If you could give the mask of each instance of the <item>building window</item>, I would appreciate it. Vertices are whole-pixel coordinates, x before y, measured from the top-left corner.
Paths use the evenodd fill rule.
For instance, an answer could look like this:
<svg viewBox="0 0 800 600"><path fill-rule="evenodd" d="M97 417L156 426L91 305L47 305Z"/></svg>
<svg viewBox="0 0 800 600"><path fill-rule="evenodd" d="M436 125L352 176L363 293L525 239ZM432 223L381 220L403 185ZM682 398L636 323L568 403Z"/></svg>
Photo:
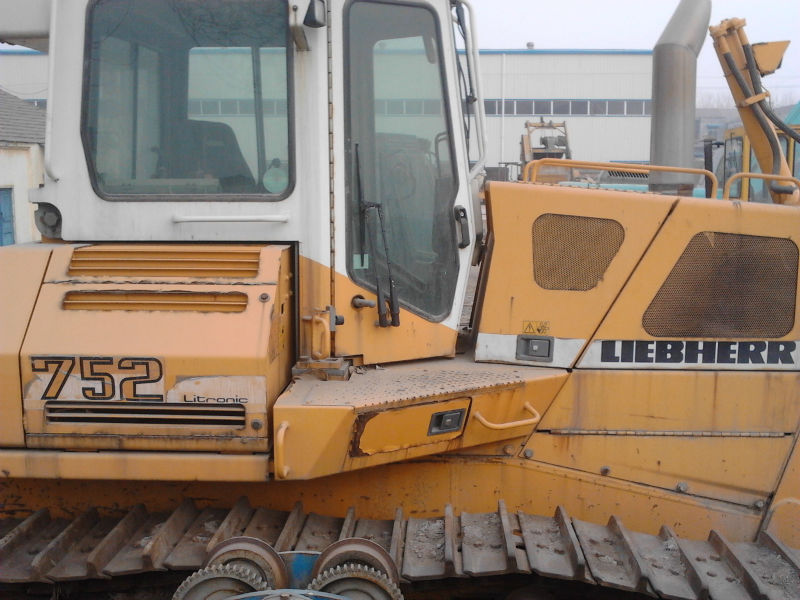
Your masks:
<svg viewBox="0 0 800 600"><path fill-rule="evenodd" d="M438 115L442 113L441 101L437 100L424 100L424 114L429 115Z"/></svg>
<svg viewBox="0 0 800 600"><path fill-rule="evenodd" d="M534 102L531 100L516 100L516 115L522 115L529 116L534 114L534 110L533 108Z"/></svg>
<svg viewBox="0 0 800 600"><path fill-rule="evenodd" d="M400 115L405 114L404 105L404 100L388 100L387 103L387 109L386 114L393 115Z"/></svg>
<svg viewBox="0 0 800 600"><path fill-rule="evenodd" d="M570 115L570 100L553 100L553 114L560 115Z"/></svg>
<svg viewBox="0 0 800 600"><path fill-rule="evenodd" d="M15 243L13 216L12 195L12 189L0 189L0 246L10 245Z"/></svg>
<svg viewBox="0 0 800 600"><path fill-rule="evenodd" d="M591 115L606 115L606 109L607 101L603 100L592 100L589 107Z"/></svg>
<svg viewBox="0 0 800 600"><path fill-rule="evenodd" d="M485 100L485 114L493 116L533 116L568 115L581 116L585 115L598 116L650 116L652 111L652 101L637 99L628 100L620 99L607 100L593 99L560 99L554 100L530 99ZM390 114L419 114L416 108L411 109L411 104L414 100L399 101L405 104L405 112L392 113L390 106ZM424 100L423 114L438 114L440 108L429 109L430 100Z"/></svg>
<svg viewBox="0 0 800 600"><path fill-rule="evenodd" d="M423 104L422 100L406 100L406 111L405 111L407 115L419 115L423 113Z"/></svg>
<svg viewBox="0 0 800 600"><path fill-rule="evenodd" d="M641 100L627 100L627 115L632 115L639 116L644 114L644 102Z"/></svg>
<svg viewBox="0 0 800 600"><path fill-rule="evenodd" d="M571 114L576 115L584 115L588 114L588 100L572 100L571 103Z"/></svg>
<svg viewBox="0 0 800 600"><path fill-rule="evenodd" d="M534 114L539 115L548 115L552 114L552 101L548 100L534 100Z"/></svg>
<svg viewBox="0 0 800 600"><path fill-rule="evenodd" d="M625 115L625 100L608 100L608 114L613 115Z"/></svg>

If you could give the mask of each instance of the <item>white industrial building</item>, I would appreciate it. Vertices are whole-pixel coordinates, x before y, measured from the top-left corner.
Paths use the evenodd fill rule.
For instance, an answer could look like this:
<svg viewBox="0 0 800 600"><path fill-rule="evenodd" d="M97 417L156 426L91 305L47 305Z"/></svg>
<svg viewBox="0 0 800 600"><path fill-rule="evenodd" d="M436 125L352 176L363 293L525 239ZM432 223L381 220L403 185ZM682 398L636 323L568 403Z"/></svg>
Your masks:
<svg viewBox="0 0 800 600"><path fill-rule="evenodd" d="M487 165L492 166L520 161L520 140L527 121L540 119L566 122L569 143L573 158L594 161L640 162L649 160L652 80L652 50L546 50L531 49L527 50L481 50L481 79L485 100L489 140Z"/></svg>

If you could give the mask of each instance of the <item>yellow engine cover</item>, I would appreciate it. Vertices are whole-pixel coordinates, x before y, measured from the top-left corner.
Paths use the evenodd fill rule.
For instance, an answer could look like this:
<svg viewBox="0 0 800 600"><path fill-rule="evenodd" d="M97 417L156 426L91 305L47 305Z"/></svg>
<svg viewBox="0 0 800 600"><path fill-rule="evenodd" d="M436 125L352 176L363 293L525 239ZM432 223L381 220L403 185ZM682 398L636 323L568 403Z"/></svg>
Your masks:
<svg viewBox="0 0 800 600"><path fill-rule="evenodd" d="M174 450L207 450L237 452L263 452L269 449L269 407L288 382L293 354L291 252L287 246L143 245L56 246L52 252L20 354L26 446L38 448Z"/></svg>

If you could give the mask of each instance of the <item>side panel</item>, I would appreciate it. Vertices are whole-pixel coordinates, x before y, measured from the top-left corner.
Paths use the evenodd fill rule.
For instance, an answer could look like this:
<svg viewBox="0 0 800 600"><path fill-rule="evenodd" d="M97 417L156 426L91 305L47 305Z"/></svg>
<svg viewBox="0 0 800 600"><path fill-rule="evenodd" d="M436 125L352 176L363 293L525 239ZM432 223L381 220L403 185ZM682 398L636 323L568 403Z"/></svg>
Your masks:
<svg viewBox="0 0 800 600"><path fill-rule="evenodd" d="M611 308L579 362L577 371L527 444L538 460L591 473L761 509L775 491L797 434L800 421L799 324L797 316L800 213L794 208L682 198Z"/></svg>
<svg viewBox="0 0 800 600"><path fill-rule="evenodd" d="M797 271L800 237L800 211L790 207L687 198L681 201L604 320L578 366L586 368L619 368L734 370L799 370L797 342L800 338L800 321L797 316L798 280ZM629 357L619 343L603 352L603 341L644 341ZM723 342L724 346L686 346L685 342ZM656 347L655 340L679 343L670 350L664 346ZM760 343L754 346L738 344ZM787 350L791 358L783 357Z"/></svg>
<svg viewBox="0 0 800 600"><path fill-rule="evenodd" d="M488 216L494 236L490 270L481 314L476 352L476 360L546 366L571 367L585 344L591 337L676 201L670 197L622 192L599 191L553 186L492 183L488 195ZM527 349L517 346L524 339L550 344L538 357L522 356Z"/></svg>
<svg viewBox="0 0 800 600"><path fill-rule="evenodd" d="M800 385L800 376L788 373L673 373L661 371L634 372L574 371L527 445L536 460L609 477L746 505L766 501L778 482L800 420L800 407L796 395Z"/></svg>
<svg viewBox="0 0 800 600"><path fill-rule="evenodd" d="M24 446L21 381L20 372L19 353L36 301L51 254L51 247L41 246L13 246L0 250L0 414L4 415L0 421L0 443L3 447Z"/></svg>

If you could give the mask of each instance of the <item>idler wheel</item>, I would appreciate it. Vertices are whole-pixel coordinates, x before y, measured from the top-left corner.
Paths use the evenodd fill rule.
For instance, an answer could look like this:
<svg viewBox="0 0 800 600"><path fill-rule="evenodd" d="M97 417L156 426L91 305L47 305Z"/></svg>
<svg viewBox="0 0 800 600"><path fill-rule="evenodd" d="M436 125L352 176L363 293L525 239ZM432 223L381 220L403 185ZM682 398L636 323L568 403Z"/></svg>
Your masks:
<svg viewBox="0 0 800 600"><path fill-rule="evenodd" d="M321 573L336 566L350 563L355 564L363 564L383 573L396 585L399 581L399 575L396 565L387 551L380 545L370 540L362 538L347 538L336 542L325 548L316 561L312 573L312 578L316 577Z"/></svg>
<svg viewBox="0 0 800 600"><path fill-rule="evenodd" d="M215 546L211 551L204 566L230 565L249 569L264 580L269 588L276 589L284 589L288 584L289 579L287 568L281 557L269 544L257 538L242 536L238 536L227 539Z"/></svg>

